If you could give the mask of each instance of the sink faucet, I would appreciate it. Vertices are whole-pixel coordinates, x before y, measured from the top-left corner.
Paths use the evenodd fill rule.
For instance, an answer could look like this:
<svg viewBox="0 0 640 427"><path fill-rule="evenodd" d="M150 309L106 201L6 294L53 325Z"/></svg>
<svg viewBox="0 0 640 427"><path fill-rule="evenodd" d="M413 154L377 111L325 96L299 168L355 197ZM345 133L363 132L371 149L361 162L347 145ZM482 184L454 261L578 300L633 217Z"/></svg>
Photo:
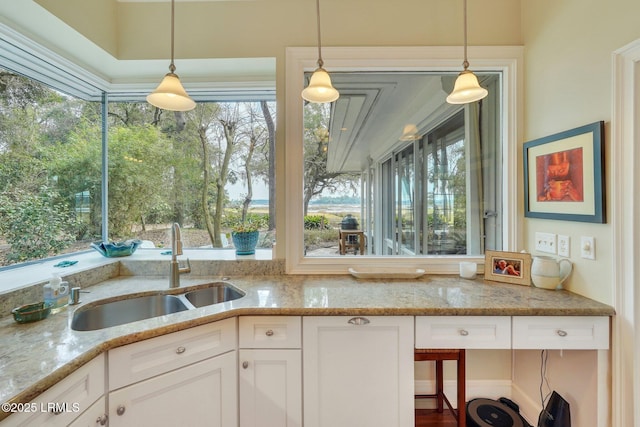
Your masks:
<svg viewBox="0 0 640 427"><path fill-rule="evenodd" d="M175 288L180 287L180 274L186 273L190 273L191 269L189 260L187 257L187 267L180 267L177 256L183 254L181 236L180 228L178 223L174 223L172 226L172 259L170 265L170 288Z"/></svg>

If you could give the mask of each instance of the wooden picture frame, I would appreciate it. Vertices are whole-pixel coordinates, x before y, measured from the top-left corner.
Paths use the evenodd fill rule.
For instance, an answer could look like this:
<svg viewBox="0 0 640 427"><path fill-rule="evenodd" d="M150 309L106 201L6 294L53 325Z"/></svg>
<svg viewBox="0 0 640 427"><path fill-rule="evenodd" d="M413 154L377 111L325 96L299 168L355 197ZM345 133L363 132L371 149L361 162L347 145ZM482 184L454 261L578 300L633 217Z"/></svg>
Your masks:
<svg viewBox="0 0 640 427"><path fill-rule="evenodd" d="M531 267L532 259L531 254L527 253L500 251L493 251L487 250L485 253L485 262L484 279L493 281L502 282L527 286L531 285Z"/></svg>
<svg viewBox="0 0 640 427"><path fill-rule="evenodd" d="M525 217L599 223L605 223L604 162L603 148L604 134L604 122L600 121L553 135L527 142L523 145L524 173L524 189Z"/></svg>

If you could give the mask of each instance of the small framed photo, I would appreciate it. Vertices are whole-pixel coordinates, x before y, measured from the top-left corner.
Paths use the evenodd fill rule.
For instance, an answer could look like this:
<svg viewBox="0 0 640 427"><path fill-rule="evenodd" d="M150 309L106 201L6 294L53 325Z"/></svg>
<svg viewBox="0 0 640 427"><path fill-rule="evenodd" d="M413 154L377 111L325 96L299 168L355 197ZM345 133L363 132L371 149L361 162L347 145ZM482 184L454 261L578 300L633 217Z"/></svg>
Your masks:
<svg viewBox="0 0 640 427"><path fill-rule="evenodd" d="M485 253L485 270L484 279L494 281L529 286L531 283L531 265L532 261L531 254L527 253L500 251L491 251L487 250Z"/></svg>

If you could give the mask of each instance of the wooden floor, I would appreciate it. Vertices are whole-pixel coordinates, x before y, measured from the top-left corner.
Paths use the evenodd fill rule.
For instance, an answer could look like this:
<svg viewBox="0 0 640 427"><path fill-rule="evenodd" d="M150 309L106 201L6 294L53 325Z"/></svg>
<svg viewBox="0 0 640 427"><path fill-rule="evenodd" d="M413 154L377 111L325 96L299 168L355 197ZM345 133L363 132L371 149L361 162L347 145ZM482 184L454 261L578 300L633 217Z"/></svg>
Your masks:
<svg viewBox="0 0 640 427"><path fill-rule="evenodd" d="M450 411L444 411L443 413L439 413L434 410L423 409L419 409L415 411L416 416L415 419L415 427L456 427L457 425L455 418L452 415Z"/></svg>

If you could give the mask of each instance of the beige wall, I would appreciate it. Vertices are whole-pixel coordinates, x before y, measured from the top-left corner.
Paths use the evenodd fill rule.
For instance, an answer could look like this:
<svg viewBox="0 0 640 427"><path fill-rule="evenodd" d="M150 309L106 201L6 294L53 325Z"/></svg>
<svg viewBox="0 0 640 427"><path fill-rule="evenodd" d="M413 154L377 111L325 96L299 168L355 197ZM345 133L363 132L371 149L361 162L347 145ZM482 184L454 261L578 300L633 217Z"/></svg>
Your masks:
<svg viewBox="0 0 640 427"><path fill-rule="evenodd" d="M606 123L605 158L610 160L610 126L612 107L612 52L640 37L640 27L637 22L640 11L640 2L633 0L614 0L606 2L589 0L537 0L522 2L522 25L525 50L524 141L530 140L601 120ZM526 249L532 251L535 231L565 234L571 237L571 256L575 269L566 287L572 291L608 304L613 305L611 225L531 219L524 219ZM597 406L597 397L592 394L595 371L594 352L564 352L564 356L551 352L548 377L552 388L571 401L574 425L595 425L594 410ZM514 381L531 398L538 396L539 374L532 374L532 366L539 365L539 355L531 352L516 352L514 359ZM594 236L596 240L596 261L579 258L579 236ZM589 381L568 381L567 372L584 372L577 377ZM607 159L605 177L609 177L614 165ZM607 194L611 185L607 182ZM612 212L609 204L607 212Z"/></svg>

